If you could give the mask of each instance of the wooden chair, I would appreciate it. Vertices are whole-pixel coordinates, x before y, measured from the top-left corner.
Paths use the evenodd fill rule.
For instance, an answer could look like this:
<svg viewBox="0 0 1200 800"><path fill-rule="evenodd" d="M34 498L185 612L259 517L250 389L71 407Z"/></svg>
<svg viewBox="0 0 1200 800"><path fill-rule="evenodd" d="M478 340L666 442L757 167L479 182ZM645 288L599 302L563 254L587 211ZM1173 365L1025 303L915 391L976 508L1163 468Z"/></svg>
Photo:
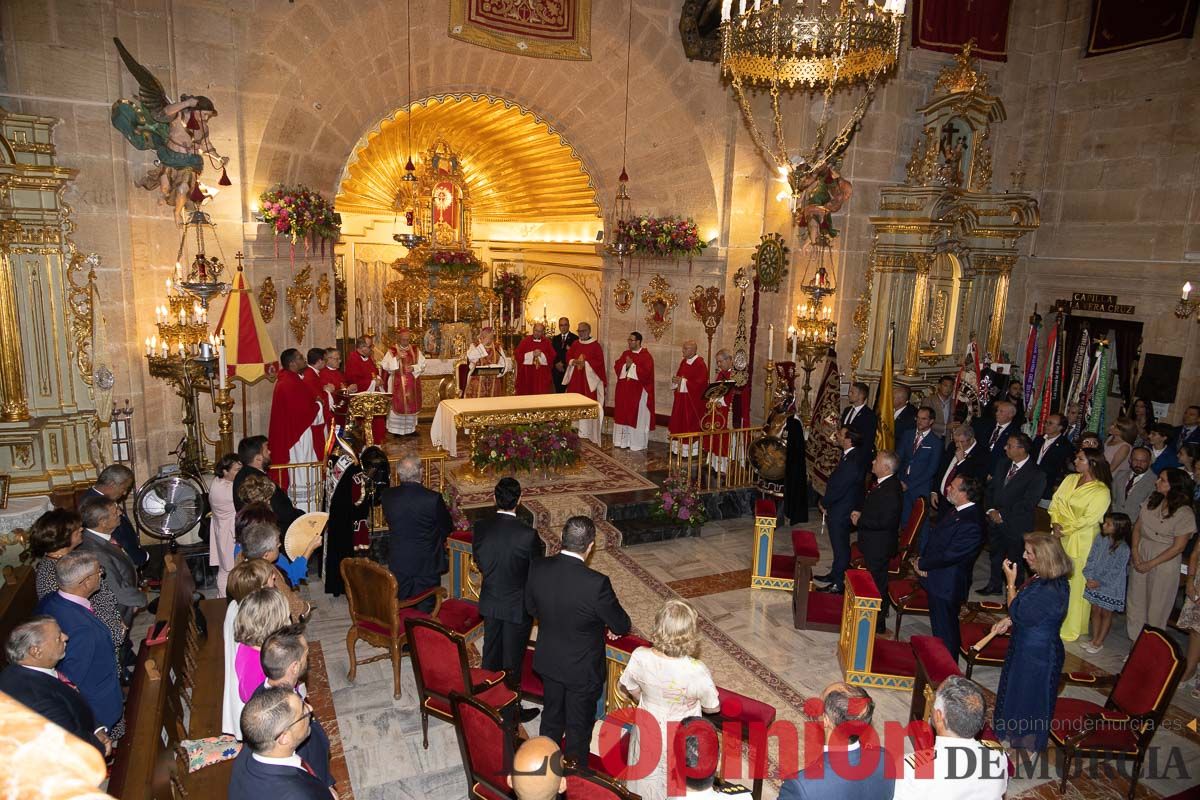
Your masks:
<svg viewBox="0 0 1200 800"><path fill-rule="evenodd" d="M510 764L512 743L504 722L496 711L475 698L452 692L450 696L451 713L467 780L469 800L516 800L506 765Z"/></svg>
<svg viewBox="0 0 1200 800"><path fill-rule="evenodd" d="M917 535L926 519L928 507L928 501L922 497L915 500L908 518L899 534L897 555L890 559L888 565L888 573L890 577L900 577L904 565L913 555L917 539ZM865 561L856 541L851 547L851 567L860 568L865 568Z"/></svg>
<svg viewBox="0 0 1200 800"><path fill-rule="evenodd" d="M402 600L397 599L397 582L390 570L366 558L352 558L342 560L340 569L346 589L351 619L346 641L350 662L348 678L352 683L356 678L357 666L387 658L392 661L395 699L401 696L400 667L406 640L404 621L409 618L435 618L457 633L468 636L483 624L475 603L463 600L446 600L446 589L435 587L416 596ZM381 648L388 652L359 660L356 656L356 643L360 638L373 647ZM435 602L433 611L429 613L418 610L416 606L432 597Z"/></svg>
<svg viewBox="0 0 1200 800"><path fill-rule="evenodd" d="M34 569L29 563L15 567L7 565L4 569L4 582L0 592L0 642L6 641L14 628L28 619L33 613L38 601ZM7 665L7 658L0 647L0 669Z"/></svg>
<svg viewBox="0 0 1200 800"><path fill-rule="evenodd" d="M1072 761L1078 756L1106 759L1114 757L1134 761L1127 798L1134 798L1143 762L1180 680L1184 667L1184 657L1178 645L1161 629L1145 625L1136 641L1119 675L1102 677L1084 673L1067 673L1066 683L1098 689L1111 686L1111 692L1103 705L1082 699L1060 696L1055 705L1049 741L1063 752L1062 775L1059 793L1065 793Z"/></svg>
<svg viewBox="0 0 1200 800"><path fill-rule="evenodd" d="M766 732L776 720L778 709L766 703L718 686L717 690L720 707L718 714L708 717L722 729L727 721L737 726L742 741L747 743L752 779L752 796L754 800L761 800L763 781L767 768Z"/></svg>
<svg viewBox="0 0 1200 800"><path fill-rule="evenodd" d="M895 635L896 641L901 639L900 631L903 618L907 614L929 615L929 600L926 592L912 568L905 561L904 571L906 576L888 581L888 598L896 612Z"/></svg>
<svg viewBox="0 0 1200 800"><path fill-rule="evenodd" d="M971 678L975 665L1003 666L1011 639L1010 633L996 636L980 650L975 648L976 644L990 633L994 621L986 619L978 620L979 615L989 613L1003 613L1005 608L1003 603L988 601L967 603L967 615L960 622L960 653L967 665L964 677Z"/></svg>
<svg viewBox="0 0 1200 800"><path fill-rule="evenodd" d="M433 619L409 616L404 619L405 634L410 648L419 696L424 748L428 750L428 717L432 715L447 722L454 722L449 697L456 692L468 698L476 698L487 707L502 713L511 706L519 702L519 695L504 684L505 672L468 667L465 638ZM517 719L513 713L513 725Z"/></svg>

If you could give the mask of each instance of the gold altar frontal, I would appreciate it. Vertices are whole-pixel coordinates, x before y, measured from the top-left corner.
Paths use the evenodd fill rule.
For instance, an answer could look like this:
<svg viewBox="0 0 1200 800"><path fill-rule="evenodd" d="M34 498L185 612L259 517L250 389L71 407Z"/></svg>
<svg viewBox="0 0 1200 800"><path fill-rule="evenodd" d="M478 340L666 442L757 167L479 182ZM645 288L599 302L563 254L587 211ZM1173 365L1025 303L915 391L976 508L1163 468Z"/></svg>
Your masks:
<svg viewBox="0 0 1200 800"><path fill-rule="evenodd" d="M462 429L469 431L473 453L478 431L485 428L555 422L572 422L584 419L599 419L600 407L597 401L576 393L443 400L439 403L430 431L431 443L448 451L451 457L457 457L457 430Z"/></svg>

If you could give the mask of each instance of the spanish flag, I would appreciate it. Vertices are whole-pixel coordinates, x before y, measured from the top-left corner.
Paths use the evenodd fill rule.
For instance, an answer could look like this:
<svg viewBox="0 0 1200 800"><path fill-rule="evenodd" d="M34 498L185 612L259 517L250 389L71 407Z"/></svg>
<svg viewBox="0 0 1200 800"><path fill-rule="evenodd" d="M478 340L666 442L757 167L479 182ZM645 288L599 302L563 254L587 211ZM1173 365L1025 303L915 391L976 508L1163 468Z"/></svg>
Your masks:
<svg viewBox="0 0 1200 800"><path fill-rule="evenodd" d="M876 451L895 450L894 410L892 406L893 375L894 367L894 323L889 328L884 364L881 371L876 397L875 408L878 421L875 442Z"/></svg>

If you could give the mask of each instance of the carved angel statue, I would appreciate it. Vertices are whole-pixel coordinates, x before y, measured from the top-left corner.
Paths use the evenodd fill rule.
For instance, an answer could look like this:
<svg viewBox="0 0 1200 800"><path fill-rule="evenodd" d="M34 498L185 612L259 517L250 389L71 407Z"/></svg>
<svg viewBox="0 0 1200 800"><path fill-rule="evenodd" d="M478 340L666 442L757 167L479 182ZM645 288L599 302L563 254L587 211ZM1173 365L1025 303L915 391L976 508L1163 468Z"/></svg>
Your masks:
<svg viewBox="0 0 1200 800"><path fill-rule="evenodd" d="M138 99L119 99L111 108L111 123L136 149L155 151L155 164L137 184L152 192L157 186L165 204L173 206L177 219L183 223L187 200L198 203L205 198L197 183L207 157L214 168L222 168L221 186L231 184L224 169L229 159L220 155L210 143L208 121L218 114L209 98L182 94L177 102L170 102L160 81L134 58L117 37L114 42L123 61L139 85Z"/></svg>
<svg viewBox="0 0 1200 800"><path fill-rule="evenodd" d="M841 176L835 163L827 162L812 170L803 170L804 163L801 158L801 164L794 166L791 174L793 195L795 199L794 221L801 229L810 246L828 246L830 240L838 235L838 231L833 227L831 215L841 210L850 199L852 192L852 184Z"/></svg>

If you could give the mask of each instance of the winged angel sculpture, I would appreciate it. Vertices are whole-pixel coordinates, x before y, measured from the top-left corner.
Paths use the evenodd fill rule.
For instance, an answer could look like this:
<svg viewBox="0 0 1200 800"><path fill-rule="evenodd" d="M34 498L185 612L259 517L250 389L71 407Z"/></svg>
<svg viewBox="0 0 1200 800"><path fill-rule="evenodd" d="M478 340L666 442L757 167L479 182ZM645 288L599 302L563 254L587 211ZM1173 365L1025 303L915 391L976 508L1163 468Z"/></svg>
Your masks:
<svg viewBox="0 0 1200 800"><path fill-rule="evenodd" d="M198 203L205 198L198 184L206 156L214 168L222 169L221 186L230 184L224 169L229 159L220 155L210 143L208 121L218 113L208 97L182 94L177 102L170 102L160 81L133 57L118 38L113 39L121 58L139 85L137 100L121 99L112 105L111 123L137 149L155 151L156 157L154 165L137 184L148 191L159 190L164 203L173 207L177 219L182 223L187 201Z"/></svg>

